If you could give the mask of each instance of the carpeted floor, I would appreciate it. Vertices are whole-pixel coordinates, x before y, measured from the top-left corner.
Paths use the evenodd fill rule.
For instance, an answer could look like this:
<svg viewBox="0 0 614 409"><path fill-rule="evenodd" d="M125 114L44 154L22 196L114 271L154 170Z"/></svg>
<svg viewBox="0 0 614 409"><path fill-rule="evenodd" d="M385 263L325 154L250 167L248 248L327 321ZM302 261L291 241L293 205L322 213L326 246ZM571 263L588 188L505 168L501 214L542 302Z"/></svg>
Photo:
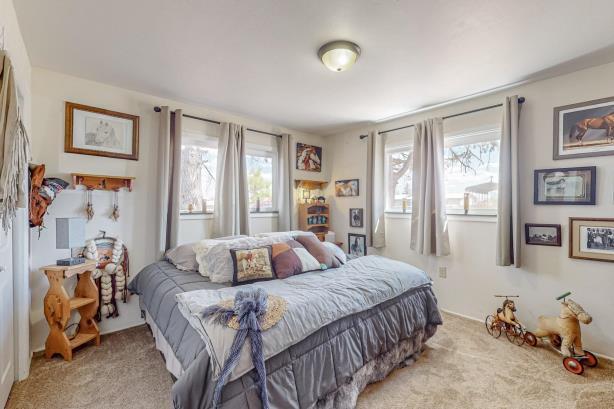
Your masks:
<svg viewBox="0 0 614 409"><path fill-rule="evenodd" d="M368 386L359 398L358 409L461 408L614 408L614 365L602 361L598 368L587 369L582 376L573 375L564 370L558 353L546 346L534 348L526 346L518 347L509 343L504 335L498 339L491 338L480 323L445 314L445 322L416 363L410 367L396 370L385 381ZM41 357L33 359L30 378L13 386L7 408L12 409L112 409L116 408L145 409L169 408L172 381L146 327L142 326L103 337L102 346L84 348L76 352L72 364L57 358L48 361Z"/></svg>

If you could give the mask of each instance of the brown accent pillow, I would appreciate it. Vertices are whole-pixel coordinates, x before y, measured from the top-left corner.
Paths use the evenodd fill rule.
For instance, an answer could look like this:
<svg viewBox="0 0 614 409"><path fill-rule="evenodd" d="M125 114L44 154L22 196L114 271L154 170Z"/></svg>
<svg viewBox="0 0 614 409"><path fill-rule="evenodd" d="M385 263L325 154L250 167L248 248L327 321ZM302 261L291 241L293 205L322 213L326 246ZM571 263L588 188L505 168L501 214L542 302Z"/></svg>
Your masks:
<svg viewBox="0 0 614 409"><path fill-rule="evenodd" d="M275 279L274 271L272 265L271 250L270 246L250 249L230 249L233 265L233 286Z"/></svg>
<svg viewBox="0 0 614 409"><path fill-rule="evenodd" d="M309 235L307 236L297 236L296 241L303 245L310 254L322 264L326 265L327 268L336 268L340 267L340 263L334 256L332 252L321 243L318 238L314 236Z"/></svg>
<svg viewBox="0 0 614 409"><path fill-rule="evenodd" d="M274 270L277 278L284 279L302 272L302 264L299 258L288 243L274 243L272 246L272 261Z"/></svg>

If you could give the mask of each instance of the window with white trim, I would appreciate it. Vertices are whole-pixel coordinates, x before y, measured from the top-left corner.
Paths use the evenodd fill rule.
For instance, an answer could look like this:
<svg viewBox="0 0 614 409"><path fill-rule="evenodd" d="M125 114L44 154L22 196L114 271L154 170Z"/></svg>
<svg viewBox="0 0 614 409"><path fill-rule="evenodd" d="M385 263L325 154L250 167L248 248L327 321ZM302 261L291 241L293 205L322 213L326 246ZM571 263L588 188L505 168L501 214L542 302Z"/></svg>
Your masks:
<svg viewBox="0 0 614 409"><path fill-rule="evenodd" d="M217 138L189 133L184 133L182 140L181 163L181 192L180 209L181 213L212 213L214 209L215 183L217 162Z"/></svg>
<svg viewBox="0 0 614 409"><path fill-rule="evenodd" d="M386 210L394 212L411 212L412 180L413 152L412 145L403 145L401 146L386 147L385 155Z"/></svg>
<svg viewBox="0 0 614 409"><path fill-rule="evenodd" d="M497 211L498 189L500 129L487 129L473 132L467 132L460 134L447 136L445 140L444 161L445 188L446 192L446 208L448 214L478 214L495 215Z"/></svg>
<svg viewBox="0 0 614 409"><path fill-rule="evenodd" d="M277 153L271 149L267 150L262 146L257 147L248 147L246 158L248 178L249 201L250 211L254 213L263 212L271 212L276 211L275 193L276 195L275 182L277 178L276 166L277 158Z"/></svg>

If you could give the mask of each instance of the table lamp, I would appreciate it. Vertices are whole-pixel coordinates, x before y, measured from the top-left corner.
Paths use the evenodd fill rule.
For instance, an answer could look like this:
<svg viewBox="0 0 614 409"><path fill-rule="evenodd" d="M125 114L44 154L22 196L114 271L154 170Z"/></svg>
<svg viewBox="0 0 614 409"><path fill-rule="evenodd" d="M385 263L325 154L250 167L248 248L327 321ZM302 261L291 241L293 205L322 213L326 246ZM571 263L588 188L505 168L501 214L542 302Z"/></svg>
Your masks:
<svg viewBox="0 0 614 409"><path fill-rule="evenodd" d="M57 260L57 265L62 266L70 266L84 263L85 259L82 257L72 257L72 249L74 248L83 247L85 242L85 224L86 222L84 218L56 218L56 249L71 249L71 257L65 259Z"/></svg>

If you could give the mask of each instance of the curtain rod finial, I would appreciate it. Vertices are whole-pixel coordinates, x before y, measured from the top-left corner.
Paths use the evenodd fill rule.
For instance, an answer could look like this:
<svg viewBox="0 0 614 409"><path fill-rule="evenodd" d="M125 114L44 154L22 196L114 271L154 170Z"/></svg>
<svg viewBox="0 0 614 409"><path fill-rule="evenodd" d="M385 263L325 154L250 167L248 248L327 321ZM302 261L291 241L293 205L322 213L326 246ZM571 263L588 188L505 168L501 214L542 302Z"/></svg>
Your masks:
<svg viewBox="0 0 614 409"><path fill-rule="evenodd" d="M518 102L522 104L523 103L525 102L525 97L519 97L518 100Z"/></svg>
<svg viewBox="0 0 614 409"><path fill-rule="evenodd" d="M157 112L161 112L161 108L158 106L154 106L154 111Z"/></svg>
<svg viewBox="0 0 614 409"><path fill-rule="evenodd" d="M361 140L366 138L369 136L365 134L366 135L360 135L360 138Z"/></svg>

